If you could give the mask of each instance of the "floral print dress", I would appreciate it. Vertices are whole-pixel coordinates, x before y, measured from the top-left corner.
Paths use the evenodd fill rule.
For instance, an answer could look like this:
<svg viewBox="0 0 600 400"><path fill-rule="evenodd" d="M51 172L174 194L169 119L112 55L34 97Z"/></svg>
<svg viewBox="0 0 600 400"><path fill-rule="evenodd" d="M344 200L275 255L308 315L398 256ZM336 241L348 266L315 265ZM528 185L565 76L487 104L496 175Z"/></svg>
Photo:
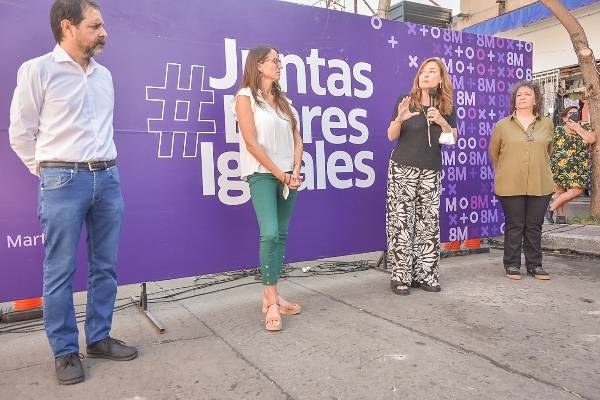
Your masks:
<svg viewBox="0 0 600 400"><path fill-rule="evenodd" d="M563 125L556 126L552 144L553 148L553 153L551 157L551 166L554 182L558 187L566 189L575 188L579 188L584 189L588 187L589 177L589 156L588 145L578 133L569 133ZM590 125L586 123L581 126L587 131L590 131Z"/></svg>

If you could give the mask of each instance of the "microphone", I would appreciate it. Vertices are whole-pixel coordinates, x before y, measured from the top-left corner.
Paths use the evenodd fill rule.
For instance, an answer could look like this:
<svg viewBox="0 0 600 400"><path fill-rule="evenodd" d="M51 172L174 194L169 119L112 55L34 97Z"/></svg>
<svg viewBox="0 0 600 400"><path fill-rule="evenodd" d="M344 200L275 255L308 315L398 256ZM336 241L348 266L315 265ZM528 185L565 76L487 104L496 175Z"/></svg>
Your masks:
<svg viewBox="0 0 600 400"><path fill-rule="evenodd" d="M434 88L428 91L429 99L429 107L435 107L435 102L437 95L437 90ZM428 133L428 142L430 148L431 146L431 135L430 130L431 122L428 117L427 119Z"/></svg>
<svg viewBox="0 0 600 400"><path fill-rule="evenodd" d="M428 93L429 95L430 107L435 107L435 104L437 96L437 90L435 89L430 89Z"/></svg>

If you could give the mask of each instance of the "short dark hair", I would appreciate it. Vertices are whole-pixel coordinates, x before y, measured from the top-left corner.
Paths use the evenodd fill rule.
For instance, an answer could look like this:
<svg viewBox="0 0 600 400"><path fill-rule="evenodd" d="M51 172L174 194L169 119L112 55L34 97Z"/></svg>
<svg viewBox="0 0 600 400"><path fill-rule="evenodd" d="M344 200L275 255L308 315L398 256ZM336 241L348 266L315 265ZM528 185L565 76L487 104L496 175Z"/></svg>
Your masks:
<svg viewBox="0 0 600 400"><path fill-rule="evenodd" d="M541 115L542 105L542 100L541 93L539 87L536 83L529 81L522 80L518 82L514 85L512 90L511 97L509 113L512 114L516 109L516 95L518 90L522 87L526 87L531 89L534 93L535 100L535 104L533 110L534 115Z"/></svg>
<svg viewBox="0 0 600 400"><path fill-rule="evenodd" d="M54 0L50 13L50 23L53 35L57 43L61 42L63 38L61 23L62 20L68 20L75 25L79 25L84 18L84 12L89 7L99 10L100 8L96 1L92 0Z"/></svg>

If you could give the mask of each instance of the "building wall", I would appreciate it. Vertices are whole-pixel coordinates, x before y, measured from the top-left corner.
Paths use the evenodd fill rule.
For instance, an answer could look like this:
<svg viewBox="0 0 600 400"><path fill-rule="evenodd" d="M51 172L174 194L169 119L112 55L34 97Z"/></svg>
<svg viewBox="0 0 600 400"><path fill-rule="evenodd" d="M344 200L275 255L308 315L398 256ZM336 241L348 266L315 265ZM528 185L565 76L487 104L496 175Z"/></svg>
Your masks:
<svg viewBox="0 0 600 400"><path fill-rule="evenodd" d="M498 33L494 36L533 42L533 72L536 73L578 64L578 60L575 54L571 40L565 28L560 24L556 18L552 17L527 26L508 31ZM571 11L582 26L586 34L590 47L593 51L596 59L600 59L600 2Z"/></svg>
<svg viewBox="0 0 600 400"><path fill-rule="evenodd" d="M461 30L472 25L485 21L498 16L499 14L499 6L496 0L461 0L460 7L461 14L465 14L468 16L457 19L454 29ZM505 5L505 12L509 12L536 2L536 0L506 0Z"/></svg>

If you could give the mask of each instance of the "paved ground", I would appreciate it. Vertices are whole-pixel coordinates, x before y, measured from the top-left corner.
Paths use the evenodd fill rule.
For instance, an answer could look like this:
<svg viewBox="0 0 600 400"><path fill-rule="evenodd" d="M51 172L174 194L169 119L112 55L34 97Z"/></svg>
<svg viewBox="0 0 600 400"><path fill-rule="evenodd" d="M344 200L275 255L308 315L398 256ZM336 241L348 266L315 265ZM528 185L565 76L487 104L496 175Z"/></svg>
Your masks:
<svg viewBox="0 0 600 400"><path fill-rule="evenodd" d="M567 250L598 256L600 256L600 225L585 225L569 224L565 225L553 224L555 225L543 224L542 245L545 249L562 251Z"/></svg>
<svg viewBox="0 0 600 400"><path fill-rule="evenodd" d="M570 201L566 206L566 214L569 219L575 216L586 215L590 215L590 201L591 201L590 197L584 196L580 196Z"/></svg>
<svg viewBox="0 0 600 400"><path fill-rule="evenodd" d="M593 256L600 257L600 225L559 224L550 224L546 223L541 227L543 228L542 239L542 246L544 250L559 253L575 253ZM492 238L493 242L498 242L501 246L504 240L503 236Z"/></svg>
<svg viewBox="0 0 600 400"><path fill-rule="evenodd" d="M546 256L545 264L553 279L545 283L528 277L520 281L510 281L502 274L501 253L493 249L491 253L443 259L441 272L444 290L437 294L415 290L407 297L392 295L386 274L373 270L330 276L309 276L297 270L280 285L283 293L304 306L301 316L285 317L283 333L265 333L259 308L261 288L252 277L186 294L191 295L232 286L236 288L173 302L151 304L152 311L169 329L163 335L158 334L138 311L130 307L115 314L113 335L139 347L141 357L128 363L85 358L86 382L70 387L56 385L53 373L53 363L44 332L0 335L0 399L396 399L600 399L600 264L599 259ZM151 284L151 292L195 284L192 278ZM119 297L125 297L138 289L134 286L120 288ZM379 254L371 253L341 259L376 259ZM316 265L315 261L295 266Z"/></svg>

